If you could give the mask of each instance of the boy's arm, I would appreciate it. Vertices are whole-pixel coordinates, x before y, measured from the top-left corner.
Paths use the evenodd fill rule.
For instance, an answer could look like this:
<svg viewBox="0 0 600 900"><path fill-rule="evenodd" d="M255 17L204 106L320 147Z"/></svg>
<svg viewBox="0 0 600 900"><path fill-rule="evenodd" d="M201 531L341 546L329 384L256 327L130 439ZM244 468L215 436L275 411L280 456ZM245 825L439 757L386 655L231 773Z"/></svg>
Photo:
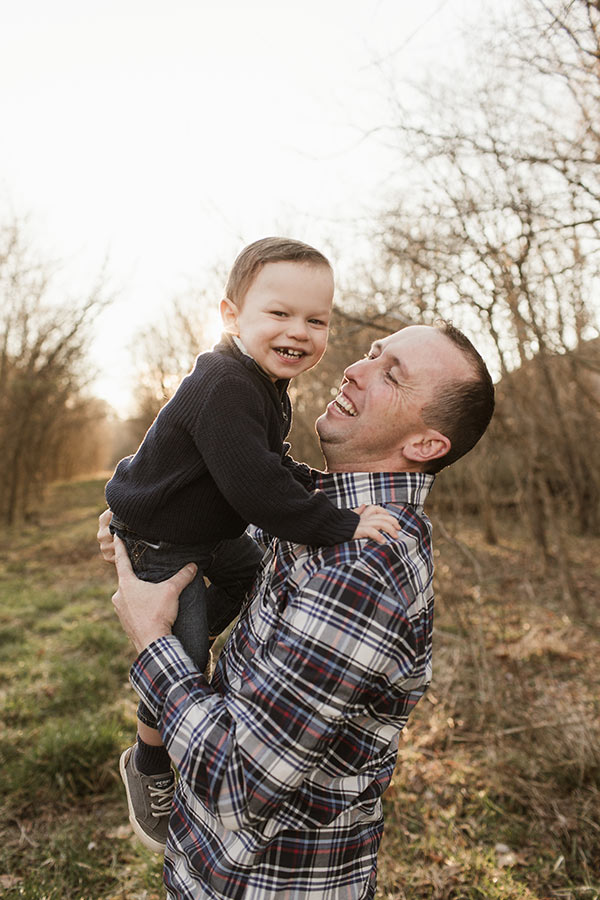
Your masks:
<svg viewBox="0 0 600 900"><path fill-rule="evenodd" d="M308 491L312 491L315 489L314 478L311 468L304 463L299 462L293 459L289 452L292 446L286 441L283 446L284 454L282 460L283 465L287 468L295 479Z"/></svg>
<svg viewBox="0 0 600 900"><path fill-rule="evenodd" d="M208 469L217 486L229 503L243 519L256 525L268 533L290 541L314 545L330 545L351 540L359 522L359 516L350 509L339 509L320 491L308 491L294 476L282 458L282 453L270 449L264 402L256 388L247 378L230 376L220 381L204 404L193 436Z"/></svg>

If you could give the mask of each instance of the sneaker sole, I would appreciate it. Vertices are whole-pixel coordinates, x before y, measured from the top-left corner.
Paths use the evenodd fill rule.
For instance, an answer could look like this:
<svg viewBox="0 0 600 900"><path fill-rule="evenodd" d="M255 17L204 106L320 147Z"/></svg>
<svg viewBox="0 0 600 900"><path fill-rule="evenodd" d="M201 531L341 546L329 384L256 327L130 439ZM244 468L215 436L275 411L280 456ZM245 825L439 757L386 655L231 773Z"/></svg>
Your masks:
<svg viewBox="0 0 600 900"><path fill-rule="evenodd" d="M135 834L141 843L148 849L158 854L164 854L166 845L150 837L140 826L136 818L130 794L127 777L125 769L126 763L133 748L129 747L121 755L119 762L119 769L121 777L125 787L129 814L129 820Z"/></svg>

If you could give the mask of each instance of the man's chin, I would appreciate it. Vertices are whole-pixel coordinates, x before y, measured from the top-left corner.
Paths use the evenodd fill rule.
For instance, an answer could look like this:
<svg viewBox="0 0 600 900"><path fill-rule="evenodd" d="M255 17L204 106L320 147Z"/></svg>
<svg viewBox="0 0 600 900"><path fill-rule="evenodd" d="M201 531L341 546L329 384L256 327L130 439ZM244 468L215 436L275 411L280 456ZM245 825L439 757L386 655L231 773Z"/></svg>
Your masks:
<svg viewBox="0 0 600 900"><path fill-rule="evenodd" d="M331 435L335 433L335 423L333 422L328 410L327 410L316 420L315 427L317 434L321 439L330 439Z"/></svg>
<svg viewBox="0 0 600 900"><path fill-rule="evenodd" d="M334 430L327 427L327 423L324 423L319 430L317 428L317 434L320 445L324 455L328 446L335 445L342 442L343 438L342 436L337 434Z"/></svg>

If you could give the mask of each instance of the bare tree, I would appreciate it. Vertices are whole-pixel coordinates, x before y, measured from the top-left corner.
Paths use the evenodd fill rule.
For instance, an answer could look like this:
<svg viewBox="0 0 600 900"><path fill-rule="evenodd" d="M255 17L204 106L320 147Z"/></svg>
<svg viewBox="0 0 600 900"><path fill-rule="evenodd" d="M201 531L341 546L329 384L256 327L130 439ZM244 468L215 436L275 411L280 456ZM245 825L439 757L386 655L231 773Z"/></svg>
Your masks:
<svg viewBox="0 0 600 900"><path fill-rule="evenodd" d="M600 207L600 4L587 0L524 0L513 21L478 38L474 56L486 62L470 69L466 85L456 77L429 86L409 108L395 96L392 130L403 175L399 199L382 214L374 239L379 252L375 275L384 312L402 309L426 322L440 315L451 319L471 336L500 380L498 412L485 447L495 466L483 468L480 454L474 453L439 485L449 498L473 498L473 483L491 540L496 532L489 510L509 504L523 511L540 546L550 555L550 533L556 538L566 514L581 532L600 532L600 474L590 449L600 438L597 356L591 350L599 325Z"/></svg>
<svg viewBox="0 0 600 900"><path fill-rule="evenodd" d="M50 479L62 476L66 470L62 463L68 448L70 453L84 430L91 410L84 391L90 375L85 366L91 324L106 302L104 276L100 276L97 283L83 299L67 302L57 299L54 284L56 272L49 263L40 261L26 241L24 224L15 221L0 228L0 515L6 523L11 524L27 515L40 499L43 489ZM78 464L72 463L67 467L70 473L94 466L91 457L86 458L82 446Z"/></svg>
<svg viewBox="0 0 600 900"><path fill-rule="evenodd" d="M222 288L212 288L219 283L219 269L206 276L207 285L197 289L192 288L167 302L160 320L149 324L141 330L132 348L137 374L135 382L136 417L127 424L129 446L126 452L133 452L160 409L172 396L183 376L190 371L199 352L210 349L212 324Z"/></svg>

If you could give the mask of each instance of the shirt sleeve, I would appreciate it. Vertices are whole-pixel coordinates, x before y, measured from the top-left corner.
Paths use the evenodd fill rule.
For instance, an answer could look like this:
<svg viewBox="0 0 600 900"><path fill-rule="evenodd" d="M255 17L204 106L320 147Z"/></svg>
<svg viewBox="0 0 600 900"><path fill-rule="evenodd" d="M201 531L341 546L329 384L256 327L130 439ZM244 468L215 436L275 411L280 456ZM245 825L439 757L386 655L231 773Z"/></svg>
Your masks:
<svg viewBox="0 0 600 900"><path fill-rule="evenodd" d="M325 826L349 805L347 792L327 791L326 803L315 793L314 782L303 793L303 781L318 768L327 771L327 755L348 753L350 776L373 764L373 736L355 728L350 749L337 745L342 725L363 714L387 724L397 702L405 713L413 703L397 686L410 683L416 657L411 624L403 613L403 604L367 570L351 566L317 572L287 605L273 638L257 648L240 678L240 687L220 695L204 680L173 636L161 638L144 650L132 668L132 684L158 717L160 734L185 783L227 829L234 831L270 820L285 803L294 810L292 828Z"/></svg>
<svg viewBox="0 0 600 900"><path fill-rule="evenodd" d="M282 452L270 450L264 403L255 387L246 379L230 376L221 381L204 404L193 435L207 467L219 490L239 516L270 534L289 541L312 545L331 545L351 540L359 521L359 516L350 509L338 509L321 490L307 491L282 459Z"/></svg>

